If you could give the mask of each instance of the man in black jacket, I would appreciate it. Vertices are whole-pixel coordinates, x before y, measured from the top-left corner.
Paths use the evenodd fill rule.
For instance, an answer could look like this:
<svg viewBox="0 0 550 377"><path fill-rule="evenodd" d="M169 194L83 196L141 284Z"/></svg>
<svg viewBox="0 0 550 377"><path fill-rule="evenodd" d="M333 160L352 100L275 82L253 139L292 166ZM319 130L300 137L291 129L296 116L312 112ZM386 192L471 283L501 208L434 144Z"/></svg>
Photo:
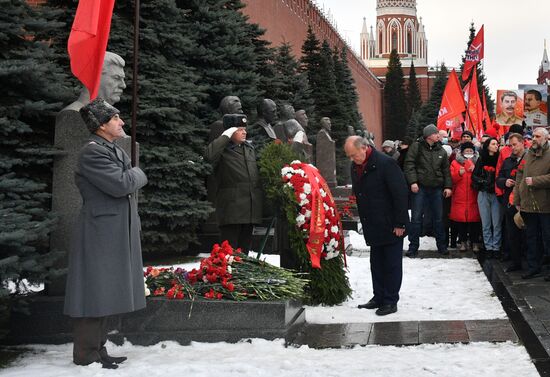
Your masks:
<svg viewBox="0 0 550 377"><path fill-rule="evenodd" d="M409 232L409 251L405 254L410 257L415 257L418 253L422 219L425 207L431 211L438 251L444 255L448 254L447 243L442 221L443 211L443 197L450 197L452 193L452 183L450 175L448 156L440 141L437 127L432 124L423 128L423 137L413 144L409 149L404 167L404 171L413 196L411 207L412 217Z"/></svg>
<svg viewBox="0 0 550 377"><path fill-rule="evenodd" d="M521 134L513 133L507 138L512 149L512 154L504 160L496 180L496 186L504 190L502 198L505 209L505 235L509 246L512 263L505 272L517 271L522 269L521 260L521 250L522 230L517 227L514 221L514 217L517 212L517 210L513 204L513 198L510 202L510 196L514 188L518 166L525 155L524 140Z"/></svg>
<svg viewBox="0 0 550 377"><path fill-rule="evenodd" d="M359 306L358 308L377 309L376 315L387 315L397 311L397 305L402 279L402 263L403 239L408 221L407 202L408 191L404 176L395 160L369 146L367 140L357 136L350 136L346 141L344 149L346 154L353 162L351 172L353 192L357 199L357 203L365 240L371 247L370 259L374 296L368 303Z"/></svg>

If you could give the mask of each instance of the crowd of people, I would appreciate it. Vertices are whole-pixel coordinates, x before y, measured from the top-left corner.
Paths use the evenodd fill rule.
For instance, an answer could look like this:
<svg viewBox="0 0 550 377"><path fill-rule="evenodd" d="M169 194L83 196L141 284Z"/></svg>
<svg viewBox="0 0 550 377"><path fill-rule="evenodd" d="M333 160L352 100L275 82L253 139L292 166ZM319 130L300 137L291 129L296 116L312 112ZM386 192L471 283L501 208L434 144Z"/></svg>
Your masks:
<svg viewBox="0 0 550 377"><path fill-rule="evenodd" d="M411 211L411 221L408 228L409 246L406 255L410 257L418 256L419 236L428 235L436 237L438 252L446 256L450 249L483 253L489 258L499 258L510 262L507 272L523 270L522 260L526 259L526 269L521 278L529 279L540 275L544 257L550 258L550 154L548 130L543 127L527 130L522 125L514 124L501 136L495 128L488 128L481 139L477 140L471 132L464 130L459 139L449 138L446 131L439 130L433 125L425 126L422 137L415 140L406 137L401 141L385 140L382 145L382 152L396 161L403 171L409 186L409 207Z"/></svg>

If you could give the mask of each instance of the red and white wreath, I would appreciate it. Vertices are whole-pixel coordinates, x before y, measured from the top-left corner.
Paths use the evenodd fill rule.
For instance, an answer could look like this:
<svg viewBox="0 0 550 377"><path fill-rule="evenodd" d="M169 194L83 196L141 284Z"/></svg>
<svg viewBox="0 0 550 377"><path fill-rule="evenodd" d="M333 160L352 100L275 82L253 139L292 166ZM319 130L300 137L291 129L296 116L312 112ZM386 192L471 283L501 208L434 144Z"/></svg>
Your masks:
<svg viewBox="0 0 550 377"><path fill-rule="evenodd" d="M298 161L294 161L289 165L285 166L281 171L282 178L286 185L294 190L295 197L300 209L296 217L296 225L301 231L307 243L309 252L312 257L312 263L315 267L311 248L317 243L320 256L327 260L337 257L343 248L343 241L340 218L332 195L325 181L315 166ZM322 240L322 245L314 240Z"/></svg>

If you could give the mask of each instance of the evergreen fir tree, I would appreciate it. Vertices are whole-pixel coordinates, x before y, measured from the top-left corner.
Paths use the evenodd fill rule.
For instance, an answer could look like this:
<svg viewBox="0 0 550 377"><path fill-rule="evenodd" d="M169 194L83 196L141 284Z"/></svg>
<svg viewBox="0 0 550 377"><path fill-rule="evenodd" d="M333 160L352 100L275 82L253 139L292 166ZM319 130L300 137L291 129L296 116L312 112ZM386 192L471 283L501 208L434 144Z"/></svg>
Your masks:
<svg viewBox="0 0 550 377"><path fill-rule="evenodd" d="M402 139L406 132L407 118L407 106L404 87L404 76L400 60L396 50L391 50L384 88L384 113L385 121L384 138L393 140Z"/></svg>
<svg viewBox="0 0 550 377"><path fill-rule="evenodd" d="M143 227L142 246L145 252L159 252L184 251L196 238L196 229L212 210L210 205L205 199L205 179L211 167L201 158L208 129L196 116L200 103L206 100L205 88L198 84L199 76L187 60L197 49L198 32L184 10L176 5L175 0L155 0L141 5L140 15L141 19L139 69L139 97L137 133L140 144L140 162L149 180L140 195L140 212ZM127 33L131 28L133 13L132 2L118 2L112 24L109 50L123 55L128 63L132 61L131 51L132 35ZM130 118L130 99L133 76L129 74L129 86L122 100L117 106ZM131 72L132 66L127 63L126 71Z"/></svg>
<svg viewBox="0 0 550 377"><path fill-rule="evenodd" d="M9 280L16 284L17 293L25 292L24 279L30 283L42 283L61 272L50 268L65 250L49 251L49 233L54 229L56 222L55 216L50 211L51 163L57 151L52 148L55 115L71 97L72 92L65 85L67 77L55 63L55 52L48 43L65 25L55 21L60 12L44 6L31 8L24 0L0 0L0 84L3 94L0 99L0 274L2 281L0 285L0 317L6 308L5 299L9 293L5 284Z"/></svg>
<svg viewBox="0 0 550 377"><path fill-rule="evenodd" d="M317 106L317 100L316 96L318 93L320 77L319 79L319 73L321 61L320 50L320 43L315 35L311 26L309 25L306 38L302 46L301 69L307 76L309 87L311 90L312 96L314 99L315 111L309 114L310 119L315 120L312 125L312 129L318 129L318 121L320 117L316 114L320 110Z"/></svg>
<svg viewBox="0 0 550 377"><path fill-rule="evenodd" d="M414 112L415 114L422 105L421 96L419 85L416 75L416 71L413 60L411 62L409 77L406 96L407 96L407 108L408 112L407 117L409 120Z"/></svg>
<svg viewBox="0 0 550 377"><path fill-rule="evenodd" d="M477 64L477 69L478 91L481 100L483 97L483 92L485 92L488 113L492 116L495 114L495 104L493 99L490 93L489 87L485 84L486 78L484 72L483 63L481 62ZM469 38L465 52L468 50L476 34L476 30L473 21L470 25L469 34ZM462 71L464 67L465 59L465 55L462 55L462 61L460 67L460 71ZM462 88L465 84L462 80L462 74L459 78ZM471 72L468 80L472 79Z"/></svg>
<svg viewBox="0 0 550 377"><path fill-rule="evenodd" d="M357 105L359 97L357 93L352 73L348 65L347 54L347 49L344 47L339 53L337 48L334 52L335 79L337 92L340 95L342 104L344 108L344 115L346 119L346 125L351 126L356 130L363 130L364 128L361 114L359 112Z"/></svg>
<svg viewBox="0 0 550 377"><path fill-rule="evenodd" d="M200 70L199 84L204 86L207 96L200 107L199 117L205 124L209 124L221 116L216 111L222 98L228 95L234 95L240 97L243 107L243 111L247 114L253 114L260 97L264 94L258 89L260 84L260 73L265 62L272 58L265 42L258 40L264 33L257 25L247 23L247 17L239 11L245 6L240 0L178 0L178 4L189 11L188 16L190 30L181 29L179 33L187 33L191 31L197 35L197 44L188 57L190 65Z"/></svg>
<svg viewBox="0 0 550 377"><path fill-rule="evenodd" d="M302 72L298 62L292 53L292 46L288 43L284 43L275 50L273 65L274 76L267 82L261 88L266 97L270 98L280 104L285 103L292 104L296 110L301 109L305 109L308 114L312 114L314 108L314 104L306 73Z"/></svg>

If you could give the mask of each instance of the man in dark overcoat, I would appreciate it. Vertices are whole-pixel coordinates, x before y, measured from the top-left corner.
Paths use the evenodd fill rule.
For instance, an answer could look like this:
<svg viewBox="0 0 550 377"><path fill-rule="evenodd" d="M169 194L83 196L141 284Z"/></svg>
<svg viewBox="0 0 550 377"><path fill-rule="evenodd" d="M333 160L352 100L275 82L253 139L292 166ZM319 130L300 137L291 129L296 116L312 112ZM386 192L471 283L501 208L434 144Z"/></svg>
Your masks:
<svg viewBox="0 0 550 377"><path fill-rule="evenodd" d="M113 369L127 358L109 356L105 347L107 337L106 326L107 316L139 310L145 307L145 296L140 238L140 221L137 211L136 192L148 182L141 168L131 166L129 156L113 142L125 135L118 110L102 99L98 98L81 108L80 113L92 136L80 152L75 174L75 180L83 202L77 221L69 257L64 313L74 319L74 339L73 360L75 364L86 365L96 362L101 363L103 367Z"/></svg>
<svg viewBox="0 0 550 377"><path fill-rule="evenodd" d="M206 147L205 159L213 165L217 190L215 194L215 201L216 215L222 241L227 239L233 248L241 248L243 253L247 254L251 244L252 234L254 224L260 224L262 219L262 192L256 160L255 148L246 140L247 136L246 127L230 127Z"/></svg>
<svg viewBox="0 0 550 377"><path fill-rule="evenodd" d="M352 160L351 172L353 192L356 198L365 241L371 246L370 259L374 296L368 303L357 306L360 308L377 309L376 315L387 315L397 311L397 305L402 279L402 264L403 238L405 234L405 228L409 221L407 208L408 200L408 190L404 175L395 160L369 146L368 141L360 136L349 136L344 147L346 155Z"/></svg>

